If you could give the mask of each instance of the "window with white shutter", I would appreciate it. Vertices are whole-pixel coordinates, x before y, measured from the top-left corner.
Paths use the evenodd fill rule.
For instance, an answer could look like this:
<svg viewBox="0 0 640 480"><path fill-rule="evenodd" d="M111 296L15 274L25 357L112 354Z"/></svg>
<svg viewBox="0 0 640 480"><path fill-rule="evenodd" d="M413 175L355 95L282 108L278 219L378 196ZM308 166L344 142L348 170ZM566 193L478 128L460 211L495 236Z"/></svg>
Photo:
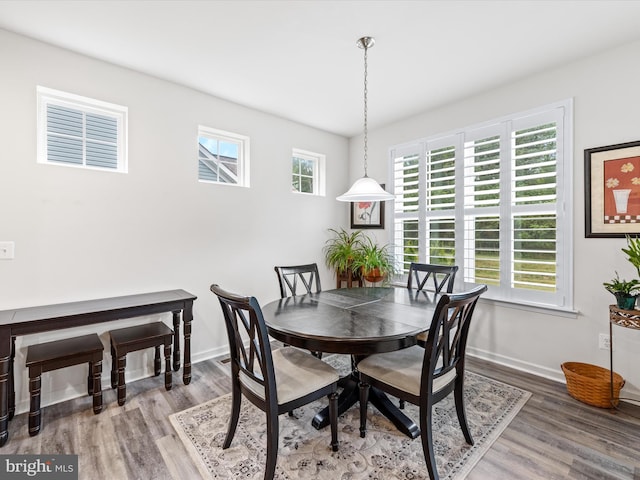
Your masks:
<svg viewBox="0 0 640 480"><path fill-rule="evenodd" d="M248 187L249 183L249 137L203 126L199 126L198 131L198 178L200 182L217 183Z"/></svg>
<svg viewBox="0 0 640 480"><path fill-rule="evenodd" d="M460 266L456 284L461 288L476 283L485 283L490 287L485 297L498 300L569 309L573 307L570 245L573 236L571 212L566 206L571 204L571 131L572 101L567 101L461 130L450 134L416 141L391 148L391 164L394 174L394 205L393 242L402 273L406 276L411 261Z"/></svg>
<svg viewBox="0 0 640 480"><path fill-rule="evenodd" d="M126 152L127 148L126 137L127 107L88 98L39 86L37 90L38 116L38 162L43 163L122 172L127 172Z"/></svg>

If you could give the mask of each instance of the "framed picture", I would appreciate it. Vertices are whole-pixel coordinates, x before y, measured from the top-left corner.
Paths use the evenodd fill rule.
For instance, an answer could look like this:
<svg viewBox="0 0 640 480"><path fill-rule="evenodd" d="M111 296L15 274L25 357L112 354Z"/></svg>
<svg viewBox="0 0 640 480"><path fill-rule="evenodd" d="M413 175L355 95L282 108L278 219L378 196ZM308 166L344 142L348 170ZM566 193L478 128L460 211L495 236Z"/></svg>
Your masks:
<svg viewBox="0 0 640 480"><path fill-rule="evenodd" d="M351 229L384 229L384 202L370 202L351 202ZM385 189L385 184L381 184L381 188Z"/></svg>
<svg viewBox="0 0 640 480"><path fill-rule="evenodd" d="M585 238L604 238L621 237L640 234L640 141L626 143L584 150L585 168Z"/></svg>

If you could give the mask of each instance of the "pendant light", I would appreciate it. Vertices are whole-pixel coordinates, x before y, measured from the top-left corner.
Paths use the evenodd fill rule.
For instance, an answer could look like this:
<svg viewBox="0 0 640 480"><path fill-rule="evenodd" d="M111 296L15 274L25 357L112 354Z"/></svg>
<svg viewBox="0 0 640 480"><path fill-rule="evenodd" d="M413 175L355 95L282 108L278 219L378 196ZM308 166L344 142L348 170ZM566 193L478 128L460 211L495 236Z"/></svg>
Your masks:
<svg viewBox="0 0 640 480"><path fill-rule="evenodd" d="M394 199L393 195L383 190L379 183L367 175L367 157L368 151L367 142L368 138L367 107L367 53L369 48L373 47L375 40L373 37L362 37L357 42L358 47L364 49L364 176L356 181L347 192L336 198L338 201L351 202L384 201Z"/></svg>

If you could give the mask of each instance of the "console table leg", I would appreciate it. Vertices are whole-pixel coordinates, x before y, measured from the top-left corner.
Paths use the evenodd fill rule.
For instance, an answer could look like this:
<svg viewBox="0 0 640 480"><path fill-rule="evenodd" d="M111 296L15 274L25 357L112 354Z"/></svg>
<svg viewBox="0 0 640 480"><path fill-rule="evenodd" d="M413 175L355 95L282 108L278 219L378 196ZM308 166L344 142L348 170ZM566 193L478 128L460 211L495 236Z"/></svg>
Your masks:
<svg viewBox="0 0 640 480"><path fill-rule="evenodd" d="M191 380L191 350L190 346L191 330L191 326L193 318L193 302L188 302L185 307L182 313L184 332L184 352L183 381L185 385L189 384Z"/></svg>
<svg viewBox="0 0 640 480"><path fill-rule="evenodd" d="M14 417L15 409L15 395L14 372L15 346L15 336L11 336L11 349L9 369L9 383L8 412L8 419L10 420Z"/></svg>
<svg viewBox="0 0 640 480"><path fill-rule="evenodd" d="M610 402L612 407L616 407L616 403L614 397L614 390L613 383L614 379L613 370L613 348L612 341L613 343L612 332L612 324L610 320L609 325L609 345L610 367Z"/></svg>
<svg viewBox="0 0 640 480"><path fill-rule="evenodd" d="M0 331L0 447L6 444L8 440L9 402L10 377L11 353L11 330L3 327Z"/></svg>
<svg viewBox="0 0 640 480"><path fill-rule="evenodd" d="M180 357L181 353L180 348L180 311L173 311L173 325L174 329L173 346L173 370L177 372L180 368Z"/></svg>

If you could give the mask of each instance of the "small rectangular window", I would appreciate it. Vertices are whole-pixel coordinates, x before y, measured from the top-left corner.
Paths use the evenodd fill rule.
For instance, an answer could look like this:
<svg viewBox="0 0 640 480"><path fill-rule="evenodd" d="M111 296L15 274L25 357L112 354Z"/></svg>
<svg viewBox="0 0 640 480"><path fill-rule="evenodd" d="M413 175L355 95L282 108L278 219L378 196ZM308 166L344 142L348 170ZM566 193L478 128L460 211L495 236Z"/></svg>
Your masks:
<svg viewBox="0 0 640 480"><path fill-rule="evenodd" d="M310 152L297 149L294 149L292 156L292 191L295 193L301 193L315 195L324 195L324 182L323 184L325 156L320 154Z"/></svg>
<svg viewBox="0 0 640 480"><path fill-rule="evenodd" d="M38 115L38 162L42 163L62 165L123 172L127 171L126 153L127 149L126 137L127 107L113 104L47 88L38 86L37 91Z"/></svg>
<svg viewBox="0 0 640 480"><path fill-rule="evenodd" d="M249 187L249 137L201 126L198 127L198 181L235 185Z"/></svg>

